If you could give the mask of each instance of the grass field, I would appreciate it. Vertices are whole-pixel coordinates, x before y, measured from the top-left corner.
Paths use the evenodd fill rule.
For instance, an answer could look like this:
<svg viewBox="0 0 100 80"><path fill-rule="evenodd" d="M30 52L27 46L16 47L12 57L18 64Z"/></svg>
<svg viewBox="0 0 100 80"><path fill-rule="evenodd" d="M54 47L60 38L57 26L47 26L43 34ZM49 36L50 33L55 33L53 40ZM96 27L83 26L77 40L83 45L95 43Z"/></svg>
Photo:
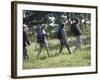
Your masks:
<svg viewBox="0 0 100 80"><path fill-rule="evenodd" d="M82 48L81 52L80 50L77 50L71 54L70 55L65 47L62 53L58 53L59 51L59 41L57 40L49 40L48 42L50 54L50 57L48 57L45 49L44 48L41 54L40 55L38 60L37 58L37 54L39 50L39 44L35 45L37 44L34 42L27 48L28 50L29 59L25 60L23 63L23 68L26 69L42 68L46 68L61 67L73 67L86 66L90 66L91 64L91 54L90 50L91 52L90 44L85 44L83 45L82 43ZM74 43L73 41L68 43L73 43L69 45L71 50L73 51L74 47Z"/></svg>

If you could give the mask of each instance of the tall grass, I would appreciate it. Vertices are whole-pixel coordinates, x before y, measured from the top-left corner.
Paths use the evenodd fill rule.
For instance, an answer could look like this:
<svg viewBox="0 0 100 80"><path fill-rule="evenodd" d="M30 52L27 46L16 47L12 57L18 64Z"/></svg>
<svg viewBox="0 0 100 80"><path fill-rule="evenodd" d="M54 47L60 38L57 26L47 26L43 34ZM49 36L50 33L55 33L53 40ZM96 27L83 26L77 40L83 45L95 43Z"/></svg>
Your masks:
<svg viewBox="0 0 100 80"><path fill-rule="evenodd" d="M59 45L60 47L59 42L58 40L49 40L48 42L49 48L48 46L50 53L50 57L48 57L45 49L43 49L41 55L40 53L39 59L37 59L37 55L39 50L39 44L38 44L35 42L34 42L27 48L29 57L30 58L24 61L23 62L23 68L26 69L42 68L46 68L59 67L73 67L86 66L90 66L91 64L91 55L90 44L84 45L82 45L82 50L80 51L81 50L77 50L71 54L69 54L67 49L65 47L62 53L58 53L59 51ZM69 45L70 47L71 50L73 50L73 46L71 46L70 45L73 45L71 44Z"/></svg>

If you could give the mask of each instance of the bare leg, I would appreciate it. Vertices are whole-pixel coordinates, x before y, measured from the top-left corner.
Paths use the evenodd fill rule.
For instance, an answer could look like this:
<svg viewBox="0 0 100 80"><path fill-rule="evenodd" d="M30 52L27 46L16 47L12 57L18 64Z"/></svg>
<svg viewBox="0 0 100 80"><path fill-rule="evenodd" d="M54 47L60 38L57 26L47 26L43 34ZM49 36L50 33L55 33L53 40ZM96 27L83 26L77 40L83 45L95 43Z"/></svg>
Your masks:
<svg viewBox="0 0 100 80"><path fill-rule="evenodd" d="M46 50L49 58L50 54L49 56L49 51L47 47L46 46Z"/></svg>
<svg viewBox="0 0 100 80"><path fill-rule="evenodd" d="M38 53L37 57L37 59L42 51L42 47L40 43L40 49Z"/></svg>
<svg viewBox="0 0 100 80"><path fill-rule="evenodd" d="M64 46L61 42L60 45L60 49L59 53L61 53L63 49Z"/></svg>
<svg viewBox="0 0 100 80"><path fill-rule="evenodd" d="M71 51L67 43L65 43L65 45L71 55Z"/></svg>

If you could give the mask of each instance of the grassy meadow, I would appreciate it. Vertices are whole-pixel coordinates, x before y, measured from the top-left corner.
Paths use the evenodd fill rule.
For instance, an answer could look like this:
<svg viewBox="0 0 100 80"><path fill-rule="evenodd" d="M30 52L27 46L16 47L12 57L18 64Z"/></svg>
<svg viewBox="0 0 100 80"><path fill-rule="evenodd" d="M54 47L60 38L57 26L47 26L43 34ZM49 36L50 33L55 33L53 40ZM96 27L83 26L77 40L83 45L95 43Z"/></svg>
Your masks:
<svg viewBox="0 0 100 80"><path fill-rule="evenodd" d="M59 46L60 48L59 41L56 39L51 39L53 40L48 40L48 46L50 54L50 57L47 56L47 53L45 49L43 49L41 55L40 53L39 59L37 59L37 55L39 50L39 44L35 42L32 42L30 46L28 47L27 48L29 57L30 58L24 61L23 62L23 69L30 69L43 68L47 68L62 67L75 67L86 66L90 66L91 64L91 54L90 50L91 52L90 48L91 50L90 44L89 44L87 39L83 41L82 48L81 52L80 50L77 50L71 54L69 54L67 49L65 47L62 52L63 53L59 53ZM75 47L75 40L73 39L72 39L68 40L68 41L71 51L73 51L73 50Z"/></svg>

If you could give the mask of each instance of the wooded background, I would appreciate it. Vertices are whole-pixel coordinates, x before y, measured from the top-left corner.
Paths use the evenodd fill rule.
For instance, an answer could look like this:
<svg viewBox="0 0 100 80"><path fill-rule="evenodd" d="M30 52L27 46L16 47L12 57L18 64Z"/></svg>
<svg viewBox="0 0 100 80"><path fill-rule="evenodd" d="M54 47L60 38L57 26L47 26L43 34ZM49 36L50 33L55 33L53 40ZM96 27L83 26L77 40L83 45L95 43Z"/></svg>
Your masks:
<svg viewBox="0 0 100 80"><path fill-rule="evenodd" d="M77 18L79 18L80 22L79 20L80 27L82 31L85 36L90 36L91 26L91 14L87 13L82 13L66 12L57 12L41 11L35 11L27 10L23 10L23 24L24 24L28 25L29 29L30 38L33 42L35 38L36 40L36 31L39 25L40 26L42 24L46 24L47 28L47 33L49 38L51 38L51 39L56 37L55 34L55 33L59 27L60 24L63 23L65 24L65 30L67 34L67 36L71 36L70 27L72 25L70 25L72 22L73 21Z"/></svg>

